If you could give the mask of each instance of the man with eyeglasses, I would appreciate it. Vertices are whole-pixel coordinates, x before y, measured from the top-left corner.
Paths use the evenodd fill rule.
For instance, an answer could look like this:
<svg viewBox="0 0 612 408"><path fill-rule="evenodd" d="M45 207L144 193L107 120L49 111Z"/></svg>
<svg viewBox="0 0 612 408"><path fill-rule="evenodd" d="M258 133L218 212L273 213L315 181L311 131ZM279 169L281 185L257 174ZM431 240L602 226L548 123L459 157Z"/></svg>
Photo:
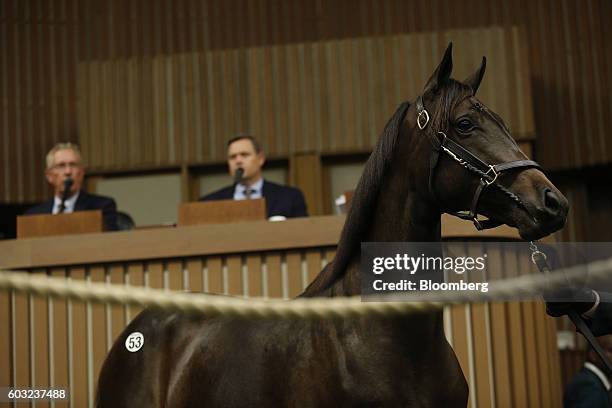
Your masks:
<svg viewBox="0 0 612 408"><path fill-rule="evenodd" d="M87 193L81 189L85 171L82 161L79 147L72 143L58 143L47 153L45 175L48 182L53 186L54 196L51 200L27 210L25 214L49 214L68 213L87 210L102 210L104 225L105 230L117 230L117 214L115 201L111 198ZM67 185L69 190L65 191Z"/></svg>

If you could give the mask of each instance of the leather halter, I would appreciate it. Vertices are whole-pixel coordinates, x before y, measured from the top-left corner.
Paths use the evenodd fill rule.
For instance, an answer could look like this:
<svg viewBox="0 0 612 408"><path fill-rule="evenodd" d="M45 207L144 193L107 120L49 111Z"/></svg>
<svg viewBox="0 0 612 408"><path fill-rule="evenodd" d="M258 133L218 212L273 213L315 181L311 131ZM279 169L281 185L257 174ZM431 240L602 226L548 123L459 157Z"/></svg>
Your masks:
<svg viewBox="0 0 612 408"><path fill-rule="evenodd" d="M537 162L530 160L518 160L492 165L487 163L459 144L447 137L444 132L439 131L434 134L430 134L433 150L430 160L429 189L434 197L433 178L441 150L466 169L480 177L480 181L472 199L470 211L447 212L451 215L467 220L471 220L478 230L493 228L503 224L491 219L478 219L478 206L481 196L487 187L494 185L505 193L511 199L524 208L525 206L518 196L499 183L498 178L500 173L519 168L523 170L530 168L542 169ZM424 132L430 121L430 116L423 104L422 95L416 99L417 125Z"/></svg>

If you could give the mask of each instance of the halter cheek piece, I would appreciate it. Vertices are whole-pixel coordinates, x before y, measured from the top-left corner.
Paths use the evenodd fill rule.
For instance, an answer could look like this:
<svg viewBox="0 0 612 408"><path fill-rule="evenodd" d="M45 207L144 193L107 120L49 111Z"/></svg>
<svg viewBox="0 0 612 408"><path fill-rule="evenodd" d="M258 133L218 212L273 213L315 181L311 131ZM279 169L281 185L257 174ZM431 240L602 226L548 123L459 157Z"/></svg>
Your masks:
<svg viewBox="0 0 612 408"><path fill-rule="evenodd" d="M503 223L488 219L478 219L478 205L482 194L487 187L494 185L520 206L527 209L519 197L498 182L498 176L503 172L519 168L524 169L533 168L542 169L537 162L529 160L520 160L491 165L485 162L459 144L447 137L445 133L439 131L429 136L433 146L433 152L430 159L429 190L435 196L433 185L433 177L438 161L440 151L444 152L463 167L480 177L480 181L472 199L470 211L447 212L462 219L471 220L478 230L493 228ZM423 104L422 95L416 99L417 119L417 125L420 130L425 130L430 120L430 116Z"/></svg>

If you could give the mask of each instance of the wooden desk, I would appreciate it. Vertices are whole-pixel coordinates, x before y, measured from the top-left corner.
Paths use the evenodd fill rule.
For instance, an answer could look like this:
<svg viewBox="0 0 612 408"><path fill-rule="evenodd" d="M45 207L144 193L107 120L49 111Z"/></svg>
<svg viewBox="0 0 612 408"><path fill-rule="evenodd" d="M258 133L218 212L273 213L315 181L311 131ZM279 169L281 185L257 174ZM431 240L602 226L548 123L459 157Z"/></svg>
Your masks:
<svg viewBox="0 0 612 408"><path fill-rule="evenodd" d="M17 238L23 238L62 235L103 232L103 219L101 210L89 210L60 214L42 214L17 216Z"/></svg>

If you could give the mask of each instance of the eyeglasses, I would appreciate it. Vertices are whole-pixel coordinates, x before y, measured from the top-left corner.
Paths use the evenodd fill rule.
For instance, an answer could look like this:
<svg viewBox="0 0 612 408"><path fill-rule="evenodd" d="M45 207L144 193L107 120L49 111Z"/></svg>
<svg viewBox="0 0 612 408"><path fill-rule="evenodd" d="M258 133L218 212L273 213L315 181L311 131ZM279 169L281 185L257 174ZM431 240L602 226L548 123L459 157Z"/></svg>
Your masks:
<svg viewBox="0 0 612 408"><path fill-rule="evenodd" d="M66 163L60 163L56 164L53 166L52 167L53 170L64 170L68 168L72 169L76 169L81 167L81 164L76 162L68 162Z"/></svg>

